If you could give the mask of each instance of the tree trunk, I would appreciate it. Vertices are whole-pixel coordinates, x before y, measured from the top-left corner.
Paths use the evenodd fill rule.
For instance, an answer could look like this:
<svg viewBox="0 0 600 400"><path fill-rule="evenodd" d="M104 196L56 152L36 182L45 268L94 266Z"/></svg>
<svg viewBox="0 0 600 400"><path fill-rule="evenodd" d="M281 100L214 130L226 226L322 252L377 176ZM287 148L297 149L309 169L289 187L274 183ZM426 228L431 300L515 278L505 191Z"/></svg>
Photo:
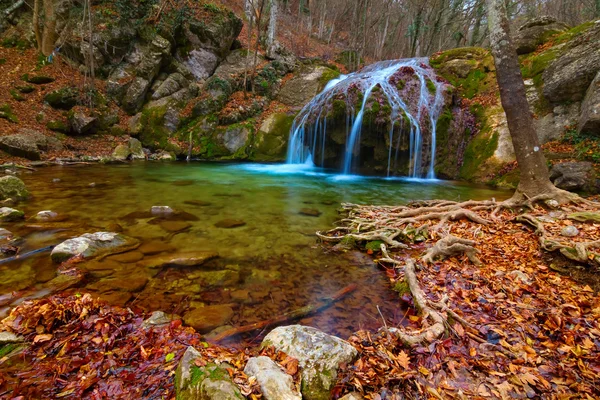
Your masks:
<svg viewBox="0 0 600 400"><path fill-rule="evenodd" d="M38 51L42 51L42 34L40 28L40 16L41 0L35 0L34 4L33 13L33 27L36 39L37 47Z"/></svg>
<svg viewBox="0 0 600 400"><path fill-rule="evenodd" d="M267 57L273 57L275 48L276 38L277 21L278 15L278 0L270 0L270 16L267 35L266 46Z"/></svg>
<svg viewBox="0 0 600 400"><path fill-rule="evenodd" d="M600 0L595 0L595 16L598 18L600 18Z"/></svg>
<svg viewBox="0 0 600 400"><path fill-rule="evenodd" d="M500 90L501 102L506 114L508 125L520 171L520 182L517 189L517 195L524 195L530 198L557 190L550 181L545 158L541 150L538 138L533 124L533 120L526 97L525 87L521 73L515 48L511 40L507 15L504 0L486 0L488 7L488 19L492 52L495 60L497 79Z"/></svg>
<svg viewBox="0 0 600 400"><path fill-rule="evenodd" d="M253 0L245 0L244 5L245 14L247 19L250 24L252 24L254 20L254 11Z"/></svg>
<svg viewBox="0 0 600 400"><path fill-rule="evenodd" d="M57 38L56 27L57 22L55 12L55 7L54 0L43 0L44 19L42 39L41 47L41 51L43 55L48 57L53 53Z"/></svg>

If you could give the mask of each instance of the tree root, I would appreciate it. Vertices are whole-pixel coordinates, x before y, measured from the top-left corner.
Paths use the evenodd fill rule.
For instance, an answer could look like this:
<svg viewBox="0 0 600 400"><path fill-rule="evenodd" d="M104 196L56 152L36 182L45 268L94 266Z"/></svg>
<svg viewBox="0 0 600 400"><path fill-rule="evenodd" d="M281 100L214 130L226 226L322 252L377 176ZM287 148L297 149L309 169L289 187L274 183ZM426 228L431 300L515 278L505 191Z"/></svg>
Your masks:
<svg viewBox="0 0 600 400"><path fill-rule="evenodd" d="M478 251L474 246L476 242L471 240L456 237L452 235L448 235L436 243L433 247L429 248L422 258L422 261L429 264L434 263L434 259L437 257L450 257L458 254L465 253L471 262L478 266L482 264L476 255Z"/></svg>

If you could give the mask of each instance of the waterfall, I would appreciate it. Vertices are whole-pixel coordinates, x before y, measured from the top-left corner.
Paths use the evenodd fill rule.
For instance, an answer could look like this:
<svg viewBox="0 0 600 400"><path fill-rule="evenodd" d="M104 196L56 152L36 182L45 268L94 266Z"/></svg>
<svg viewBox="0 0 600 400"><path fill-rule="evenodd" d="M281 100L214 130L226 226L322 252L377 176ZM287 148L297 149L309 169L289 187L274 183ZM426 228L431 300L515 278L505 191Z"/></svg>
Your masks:
<svg viewBox="0 0 600 400"><path fill-rule="evenodd" d="M319 166L326 165L326 158L336 149L344 154L337 166L344 174L354 173L361 158L362 137L367 113L370 119L386 126L385 133L376 139L388 142L384 157L387 161L386 172L389 177L398 166L400 152L408 154L408 163L405 175L416 178L435 178L436 124L444 104L445 84L438 78L426 59L417 58L380 62L369 66L357 72L334 79L302 109L295 119L290 134L287 158L287 164L303 164L310 158ZM331 137L332 126L337 124L339 129L345 129L345 138ZM337 122L330 120L336 118L336 108L345 105L345 120L341 121L338 114ZM408 146L401 147L406 141ZM339 146L332 149L327 146Z"/></svg>

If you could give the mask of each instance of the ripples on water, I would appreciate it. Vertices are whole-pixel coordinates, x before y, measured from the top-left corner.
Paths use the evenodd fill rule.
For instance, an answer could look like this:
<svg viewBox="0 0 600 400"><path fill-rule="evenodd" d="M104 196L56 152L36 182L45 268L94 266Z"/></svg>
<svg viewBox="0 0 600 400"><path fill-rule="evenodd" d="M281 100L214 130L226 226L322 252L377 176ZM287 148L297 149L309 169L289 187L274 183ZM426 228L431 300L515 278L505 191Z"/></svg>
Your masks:
<svg viewBox="0 0 600 400"><path fill-rule="evenodd" d="M193 268L166 268L160 271L146 269L142 264L151 254L139 260L139 253L90 265L86 281L75 291L95 293L117 305L125 305L145 311L161 310L181 314L192 308L226 303L236 311L230 325L243 325L274 317L325 297L352 283L360 287L353 295L317 315L301 322L344 337L361 328L375 328L381 324L377 304L390 325L399 324L402 318L396 294L390 290L388 280L366 255L359 252L334 254L318 245L313 232L330 228L338 217L337 210L342 202L378 204L400 204L411 200L441 198L455 200L505 198L509 193L449 182L412 179L386 179L332 174L310 165L213 164L197 163L135 163L131 165L52 167L20 175L34 196L20 207L30 216L42 210L51 210L69 217L64 221L46 224L26 222L2 226L24 238L21 252L40 248L86 232L109 230L119 224L124 234L135 237L152 246L165 245L178 251L217 251L221 257L209 264L210 270L236 270L240 279L208 286ZM0 295L11 291L38 288L55 276L56 268L46 254L0 266ZM166 205L197 217L184 232L171 233L166 228L174 229L147 218L125 217L133 212L148 211L153 205ZM231 229L218 228L215 224L226 219L246 222L243 226ZM300 209L312 209L319 217L302 215Z"/></svg>

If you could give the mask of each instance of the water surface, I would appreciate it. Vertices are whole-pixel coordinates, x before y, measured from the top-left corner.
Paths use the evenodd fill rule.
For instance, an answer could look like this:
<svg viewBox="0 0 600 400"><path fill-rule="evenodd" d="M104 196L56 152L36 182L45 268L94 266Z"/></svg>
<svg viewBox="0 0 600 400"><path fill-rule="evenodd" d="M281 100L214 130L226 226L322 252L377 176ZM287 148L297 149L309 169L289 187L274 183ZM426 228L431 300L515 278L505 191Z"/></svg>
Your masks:
<svg viewBox="0 0 600 400"><path fill-rule="evenodd" d="M123 305L149 312L159 310L180 315L191 309L226 303L236 311L229 325L239 326L271 318L317 301L353 283L359 286L356 292L331 308L301 322L344 337L361 328L374 328L382 324L377 305L390 324L399 324L403 318L395 293L391 291L385 274L365 255L358 252L333 253L316 241L315 231L329 229L339 217L337 210L342 202L377 204L400 204L411 200L440 198L454 200L506 198L509 193L452 182L372 178L329 174L323 170L299 165L217 164L195 163L135 163L127 165L98 165L51 167L20 175L32 193L32 198L20 206L29 218L42 210L52 210L67 218L60 222L40 223L31 220L3 225L23 238L21 252L37 249L83 233L122 228L124 234L140 239L144 245L168 252L193 251L216 251L221 256L202 268L177 268L147 269L143 262L162 254L144 255L137 252L81 265L87 272L86 279L75 291L94 293L117 305ZM0 295L13 291L40 288L56 275L56 269L47 253L0 266ZM156 205L164 205L190 214L189 220L170 225L141 214ZM218 281L207 282L202 271L234 271ZM224 229L223 222L232 220L245 225ZM257 332L244 338L252 341Z"/></svg>

